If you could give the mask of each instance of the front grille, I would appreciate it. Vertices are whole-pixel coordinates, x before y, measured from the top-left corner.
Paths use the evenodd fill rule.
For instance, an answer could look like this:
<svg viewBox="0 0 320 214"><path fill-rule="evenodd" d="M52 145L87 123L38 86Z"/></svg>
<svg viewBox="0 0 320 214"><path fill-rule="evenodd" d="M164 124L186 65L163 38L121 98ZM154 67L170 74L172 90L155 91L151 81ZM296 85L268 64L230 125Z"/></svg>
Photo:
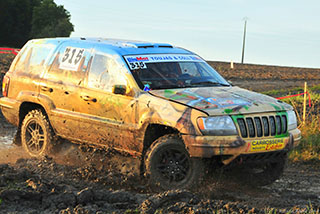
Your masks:
<svg viewBox="0 0 320 214"><path fill-rule="evenodd" d="M241 136L245 138L248 137L247 131L246 124L244 120L245 119L240 118L242 119L238 119L238 124L240 129L241 135Z"/></svg>
<svg viewBox="0 0 320 214"><path fill-rule="evenodd" d="M243 138L254 137L272 136L284 134L287 132L287 119L286 115L280 115L272 116L274 115L270 116L254 117L250 117L238 118L237 120L240 133Z"/></svg>
<svg viewBox="0 0 320 214"><path fill-rule="evenodd" d="M272 116L270 116L269 119L270 128L271 132L271 136L274 136L276 133L276 129L275 118Z"/></svg>
<svg viewBox="0 0 320 214"><path fill-rule="evenodd" d="M250 137L254 137L255 135L255 130L254 123L252 119L253 118L246 118L247 126L248 126L249 134Z"/></svg>
<svg viewBox="0 0 320 214"><path fill-rule="evenodd" d="M256 125L257 131L257 137L262 137L263 133L262 128L261 119L259 117L255 117L254 120Z"/></svg>

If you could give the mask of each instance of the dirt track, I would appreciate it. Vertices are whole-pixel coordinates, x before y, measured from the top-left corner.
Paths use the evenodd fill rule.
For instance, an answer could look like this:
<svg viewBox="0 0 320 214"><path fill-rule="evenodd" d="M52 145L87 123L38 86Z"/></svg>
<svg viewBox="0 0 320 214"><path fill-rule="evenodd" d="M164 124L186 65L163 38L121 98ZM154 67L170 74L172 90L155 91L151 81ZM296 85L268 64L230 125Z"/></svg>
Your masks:
<svg viewBox="0 0 320 214"><path fill-rule="evenodd" d="M306 207L311 204L315 210L320 209L320 165L289 163L282 178L271 185L260 188L251 187L249 182L244 185L239 183L232 173L233 171L222 174L218 172L209 176L201 188L191 192L183 190L155 193L150 191L138 174L139 160L129 157L124 157L119 154L84 148L65 143L61 153L52 158L45 158L41 160L32 159L25 154L22 149L11 145L15 131L14 127L7 123L0 113L0 213L108 213L156 213L211 213L221 209L229 213L234 210L237 214L243 212L265 213L265 209L277 208L281 214L291 209L297 211L309 213ZM262 76L254 81L238 77L242 74L248 73L254 74L257 66L246 71L246 67L241 68L237 75L227 68L228 63L217 63L216 67L227 79L231 79L237 85L258 91L283 87L293 87L300 86L304 80L298 81L288 78L280 73L276 77L277 69L273 68L268 69L274 78L267 79ZM293 75L305 72L297 69L284 68L284 72L292 71ZM306 80L311 81L314 69L306 69L310 72L304 76ZM314 76L314 84L318 84L320 79Z"/></svg>
<svg viewBox="0 0 320 214"><path fill-rule="evenodd" d="M283 212L293 209L307 212L306 206L311 203L314 209L320 209L320 167L316 166L290 163L281 179L269 186L258 188L251 187L249 182L245 185L239 184L237 179L233 177L232 171L222 174L208 175L208 180L204 183L203 187L192 192L183 190L157 193L152 193L138 174L139 160L129 157L124 157L118 154L85 148L65 143L61 153L53 158L46 158L39 160L29 158L20 148L8 144L4 145L3 140L0 152L0 200L0 213L114 213L135 213L139 212L146 213L153 213L157 211L164 213L211 213L220 209L238 212L246 212L265 213L265 208L276 208ZM8 141L13 138L15 128L5 122L1 114L0 121L0 138Z"/></svg>

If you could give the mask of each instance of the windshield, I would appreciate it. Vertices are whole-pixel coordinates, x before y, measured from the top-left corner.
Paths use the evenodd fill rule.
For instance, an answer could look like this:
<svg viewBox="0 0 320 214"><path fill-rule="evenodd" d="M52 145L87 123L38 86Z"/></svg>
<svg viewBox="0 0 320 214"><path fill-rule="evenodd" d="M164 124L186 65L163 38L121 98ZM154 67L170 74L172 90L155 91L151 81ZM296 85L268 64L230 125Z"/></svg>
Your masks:
<svg viewBox="0 0 320 214"><path fill-rule="evenodd" d="M224 86L230 86L230 84L225 80L208 64L196 55L142 55L138 56L124 56L134 77L141 88L146 91L150 90L179 88L192 87Z"/></svg>

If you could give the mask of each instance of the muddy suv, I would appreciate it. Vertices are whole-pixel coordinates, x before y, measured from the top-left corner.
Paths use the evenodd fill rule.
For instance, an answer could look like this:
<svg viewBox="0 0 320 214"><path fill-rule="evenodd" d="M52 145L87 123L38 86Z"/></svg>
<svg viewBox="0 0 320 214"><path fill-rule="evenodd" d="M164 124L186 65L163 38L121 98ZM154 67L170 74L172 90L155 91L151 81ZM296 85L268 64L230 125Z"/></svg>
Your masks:
<svg viewBox="0 0 320 214"><path fill-rule="evenodd" d="M51 39L30 40L23 48L12 64L3 81L3 96L0 100L1 109L7 120L18 127L18 137L21 136L21 144L31 156L39 157L51 153L56 135L73 142L122 151L141 158L142 172L148 179L152 186L164 189L189 187L199 182L206 171L203 160L212 160L210 168L221 167L226 165L249 166L244 174L255 178L250 182L264 185L274 181L282 174L287 152L299 143L300 137L295 114L291 106L268 96L248 91L231 85L199 56L187 50L166 44L111 40L57 38Z"/></svg>

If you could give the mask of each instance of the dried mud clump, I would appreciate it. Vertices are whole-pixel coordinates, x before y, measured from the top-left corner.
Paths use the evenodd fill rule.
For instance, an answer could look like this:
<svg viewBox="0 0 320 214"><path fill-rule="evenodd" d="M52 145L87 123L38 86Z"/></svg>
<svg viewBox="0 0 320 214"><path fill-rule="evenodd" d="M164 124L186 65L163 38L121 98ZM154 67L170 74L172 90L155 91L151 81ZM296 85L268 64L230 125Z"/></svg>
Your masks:
<svg viewBox="0 0 320 214"><path fill-rule="evenodd" d="M114 176L103 177L104 172L98 172L87 166L81 167L69 166L58 164L51 158L45 158L41 160L33 159L19 159L14 165L4 164L0 164L0 195L1 201L0 208L1 212L8 213L81 213L109 213L113 212L118 213L130 212L153 213L161 209L163 213L172 212L195 213L212 212L217 209L222 209L239 212L243 211L247 212L254 209L240 203L210 200L203 200L197 194L182 190L175 190L159 193L154 193L150 192L144 188L134 190L128 187L130 182L138 184L137 180L129 181L123 183L125 175L121 174ZM120 177L123 180L116 179Z"/></svg>

